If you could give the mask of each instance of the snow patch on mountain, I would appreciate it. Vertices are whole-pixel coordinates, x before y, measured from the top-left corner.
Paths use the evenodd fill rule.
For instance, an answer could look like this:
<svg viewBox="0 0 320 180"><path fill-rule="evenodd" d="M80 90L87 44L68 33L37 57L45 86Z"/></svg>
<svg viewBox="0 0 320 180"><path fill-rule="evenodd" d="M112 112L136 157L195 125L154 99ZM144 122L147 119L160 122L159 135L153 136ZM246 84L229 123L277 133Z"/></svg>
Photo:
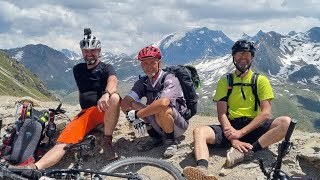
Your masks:
<svg viewBox="0 0 320 180"><path fill-rule="evenodd" d="M18 51L16 55L11 58L18 60L16 61L21 61L22 57L23 59L24 51Z"/></svg>
<svg viewBox="0 0 320 180"><path fill-rule="evenodd" d="M169 35L170 39L165 42L163 47L164 49L168 48L171 44L177 41L178 41L184 37L185 37L185 36L187 32L188 31L181 31L181 32ZM182 45L178 43L175 45L180 46Z"/></svg>
<svg viewBox="0 0 320 180"><path fill-rule="evenodd" d="M195 66L199 73L203 78L202 84L205 86L210 84L215 83L219 80L218 79L217 77L220 77L224 75L229 72L230 68L232 65L231 55L230 54L225 56L212 59L208 59L201 61L197 64Z"/></svg>
<svg viewBox="0 0 320 180"><path fill-rule="evenodd" d="M74 52L67 49L63 49L59 51L61 52L67 57L71 60L80 60L82 57L83 56L79 53Z"/></svg>

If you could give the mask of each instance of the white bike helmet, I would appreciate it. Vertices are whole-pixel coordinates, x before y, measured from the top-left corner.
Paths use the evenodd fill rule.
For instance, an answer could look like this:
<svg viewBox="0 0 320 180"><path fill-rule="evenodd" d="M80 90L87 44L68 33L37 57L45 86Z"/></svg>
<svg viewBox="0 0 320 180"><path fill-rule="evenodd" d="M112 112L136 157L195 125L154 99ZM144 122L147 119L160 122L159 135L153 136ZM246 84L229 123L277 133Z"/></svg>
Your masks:
<svg viewBox="0 0 320 180"><path fill-rule="evenodd" d="M85 28L84 31L84 39L80 41L80 48L83 49L101 49L101 44L100 40L99 40L95 37L93 36L92 38L91 33L91 29L89 28Z"/></svg>

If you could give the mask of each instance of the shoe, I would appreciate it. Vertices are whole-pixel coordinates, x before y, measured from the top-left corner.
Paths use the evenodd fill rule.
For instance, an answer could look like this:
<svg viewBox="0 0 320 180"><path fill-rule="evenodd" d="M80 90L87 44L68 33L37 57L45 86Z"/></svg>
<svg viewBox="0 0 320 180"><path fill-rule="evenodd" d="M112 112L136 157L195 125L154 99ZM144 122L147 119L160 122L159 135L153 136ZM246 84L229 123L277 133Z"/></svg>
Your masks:
<svg viewBox="0 0 320 180"><path fill-rule="evenodd" d="M242 162L243 161L247 158L252 157L253 153L252 151L251 151L244 153L241 152L235 148L231 147L228 151L227 153L226 166L227 167L229 168L233 166L238 163Z"/></svg>
<svg viewBox="0 0 320 180"><path fill-rule="evenodd" d="M177 142L175 140L171 139L166 139L165 143L166 147L164 154L163 152L163 157L168 158L172 157L177 151Z"/></svg>
<svg viewBox="0 0 320 180"><path fill-rule="evenodd" d="M160 139L154 138L149 139L151 140L146 141L146 143L141 146L138 146L137 149L138 151L143 152L148 151L156 147L162 146L163 145L163 141L160 137Z"/></svg>
<svg viewBox="0 0 320 180"><path fill-rule="evenodd" d="M198 167L194 167L188 166L183 169L183 173L184 177L188 180L216 180L219 179L215 176L210 174L208 174L208 170L206 168L197 166Z"/></svg>
<svg viewBox="0 0 320 180"><path fill-rule="evenodd" d="M113 146L114 145L110 145L105 148L106 159L109 160L115 160L119 158L119 157Z"/></svg>
<svg viewBox="0 0 320 180"><path fill-rule="evenodd" d="M36 163L30 163L22 166L16 165L9 165L8 169L29 169L33 170L34 169L38 169L36 165L34 164Z"/></svg>

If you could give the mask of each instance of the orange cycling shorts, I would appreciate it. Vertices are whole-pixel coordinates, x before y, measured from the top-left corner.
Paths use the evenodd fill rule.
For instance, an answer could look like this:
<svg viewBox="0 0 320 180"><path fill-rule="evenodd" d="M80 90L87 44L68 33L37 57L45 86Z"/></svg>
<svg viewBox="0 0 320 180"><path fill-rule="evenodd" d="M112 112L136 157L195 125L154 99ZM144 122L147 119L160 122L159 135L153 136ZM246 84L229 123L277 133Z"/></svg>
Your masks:
<svg viewBox="0 0 320 180"><path fill-rule="evenodd" d="M98 125L104 123L104 112L99 112L98 108L95 106L89 108L81 110L81 112L76 116L74 118L66 127L62 132L57 140L57 142L69 144L74 144L80 142L88 132L94 128Z"/></svg>

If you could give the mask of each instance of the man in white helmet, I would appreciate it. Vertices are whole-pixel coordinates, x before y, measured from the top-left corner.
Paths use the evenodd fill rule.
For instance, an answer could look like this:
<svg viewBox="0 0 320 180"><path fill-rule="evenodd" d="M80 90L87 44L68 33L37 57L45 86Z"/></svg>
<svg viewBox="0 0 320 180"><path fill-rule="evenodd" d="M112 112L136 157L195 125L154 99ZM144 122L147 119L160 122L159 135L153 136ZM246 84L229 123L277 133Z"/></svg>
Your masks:
<svg viewBox="0 0 320 180"><path fill-rule="evenodd" d="M112 136L119 118L120 106L120 97L117 92L117 79L115 70L113 66L100 61L101 45L100 41L95 37L91 37L91 30L88 28L84 30L84 39L80 41L80 45L85 63L76 64L73 69L74 77L78 88L80 105L82 110L67 126L60 135L55 146L49 151L36 163L30 163L24 166L17 168L34 169L44 169L52 166L59 162L66 152L63 148L69 144L74 144L80 142L88 132L100 124L104 124L104 132L107 160L115 159L118 157L113 148L112 143Z"/></svg>

